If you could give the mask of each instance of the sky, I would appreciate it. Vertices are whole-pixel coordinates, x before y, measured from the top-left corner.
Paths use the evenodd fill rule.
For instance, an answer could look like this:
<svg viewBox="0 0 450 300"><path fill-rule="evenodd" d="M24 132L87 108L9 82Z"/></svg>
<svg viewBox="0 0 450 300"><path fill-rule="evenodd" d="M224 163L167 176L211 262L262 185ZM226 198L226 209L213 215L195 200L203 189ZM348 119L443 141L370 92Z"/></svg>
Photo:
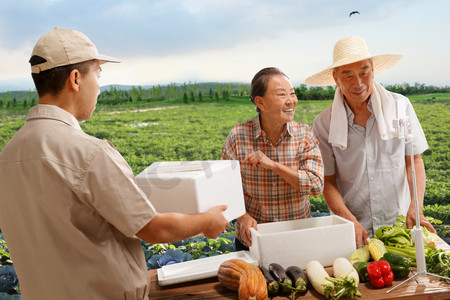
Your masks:
<svg viewBox="0 0 450 300"><path fill-rule="evenodd" d="M403 59L391 69L376 75L376 80L383 84L419 83L427 85L450 86L450 1L446 0L203 0L167 0L163 1L145 0L2 0L0 4L0 90L34 89L28 61L35 43L42 35L56 27L81 31L89 37L102 54L119 58L122 62L118 64L109 63L104 65L100 84L147 85L192 82L238 82L249 83L255 74L264 67L273 66L280 68L290 79L294 86L302 84L307 77L321 71L332 64L333 45L341 38L352 35L364 37L372 55L399 53L404 55ZM360 13L348 16L353 10Z"/></svg>

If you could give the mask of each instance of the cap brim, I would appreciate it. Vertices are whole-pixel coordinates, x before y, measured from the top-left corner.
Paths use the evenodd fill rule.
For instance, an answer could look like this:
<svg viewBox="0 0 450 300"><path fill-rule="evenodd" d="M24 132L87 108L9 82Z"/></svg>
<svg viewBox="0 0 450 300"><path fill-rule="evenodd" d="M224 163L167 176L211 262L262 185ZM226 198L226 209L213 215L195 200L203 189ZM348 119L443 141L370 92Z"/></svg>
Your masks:
<svg viewBox="0 0 450 300"><path fill-rule="evenodd" d="M109 62L115 63L119 63L122 62L118 59L113 57L102 55L100 55L100 54L96 56L95 59L99 60L101 64Z"/></svg>

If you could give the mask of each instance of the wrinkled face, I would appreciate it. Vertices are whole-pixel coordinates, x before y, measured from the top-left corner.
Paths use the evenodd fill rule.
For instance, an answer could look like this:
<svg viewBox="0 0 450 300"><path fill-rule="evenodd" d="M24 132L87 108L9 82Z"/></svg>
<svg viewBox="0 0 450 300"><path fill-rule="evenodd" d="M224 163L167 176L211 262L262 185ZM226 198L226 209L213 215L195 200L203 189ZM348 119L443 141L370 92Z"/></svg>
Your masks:
<svg viewBox="0 0 450 300"><path fill-rule="evenodd" d="M81 76L80 92L79 95L78 113L77 120L86 120L90 118L96 106L98 96L100 95L99 85L98 81L100 77L101 69L98 61L94 61L91 65L88 73Z"/></svg>
<svg viewBox="0 0 450 300"><path fill-rule="evenodd" d="M337 70L332 74L337 85L341 90L349 104L354 104L362 103L368 99L372 92L373 88L373 79L374 81L373 65L369 59L338 67Z"/></svg>
<svg viewBox="0 0 450 300"><path fill-rule="evenodd" d="M283 124L288 122L293 121L296 107L298 100L296 96L295 91L290 82L285 76L279 75L274 75L269 80L267 84L267 89L263 97L258 96L254 99L260 109L262 118L269 118L275 122Z"/></svg>

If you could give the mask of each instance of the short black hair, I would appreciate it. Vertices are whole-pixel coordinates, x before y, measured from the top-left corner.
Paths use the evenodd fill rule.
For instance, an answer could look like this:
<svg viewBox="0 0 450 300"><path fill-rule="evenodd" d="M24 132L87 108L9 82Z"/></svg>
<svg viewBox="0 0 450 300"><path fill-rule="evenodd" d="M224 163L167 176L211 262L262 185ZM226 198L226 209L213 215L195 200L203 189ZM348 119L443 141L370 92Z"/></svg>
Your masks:
<svg viewBox="0 0 450 300"><path fill-rule="evenodd" d="M64 86L69 75L75 68L83 75L87 74L94 60L90 60L84 62L63 66L57 67L37 73L32 73L32 77L37 91L39 96L40 97L44 95L49 94L56 96L63 90ZM35 65L46 62L46 60L39 56L32 56L29 61L32 66Z"/></svg>

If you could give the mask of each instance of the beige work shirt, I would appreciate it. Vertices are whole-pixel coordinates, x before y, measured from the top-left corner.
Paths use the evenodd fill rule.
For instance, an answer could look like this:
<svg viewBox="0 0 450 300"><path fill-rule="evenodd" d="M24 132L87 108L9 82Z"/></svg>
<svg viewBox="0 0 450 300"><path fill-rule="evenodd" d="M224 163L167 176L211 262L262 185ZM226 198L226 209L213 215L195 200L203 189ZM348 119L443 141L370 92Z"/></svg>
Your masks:
<svg viewBox="0 0 450 300"><path fill-rule="evenodd" d="M134 236L141 229L155 216L155 209L137 186L132 170L116 149L106 141L100 140L83 132L74 116L63 109L50 105L38 105L31 108L25 124L0 152L0 225L10 251L19 280L23 299L147 299L149 291L149 277L140 240Z"/></svg>

